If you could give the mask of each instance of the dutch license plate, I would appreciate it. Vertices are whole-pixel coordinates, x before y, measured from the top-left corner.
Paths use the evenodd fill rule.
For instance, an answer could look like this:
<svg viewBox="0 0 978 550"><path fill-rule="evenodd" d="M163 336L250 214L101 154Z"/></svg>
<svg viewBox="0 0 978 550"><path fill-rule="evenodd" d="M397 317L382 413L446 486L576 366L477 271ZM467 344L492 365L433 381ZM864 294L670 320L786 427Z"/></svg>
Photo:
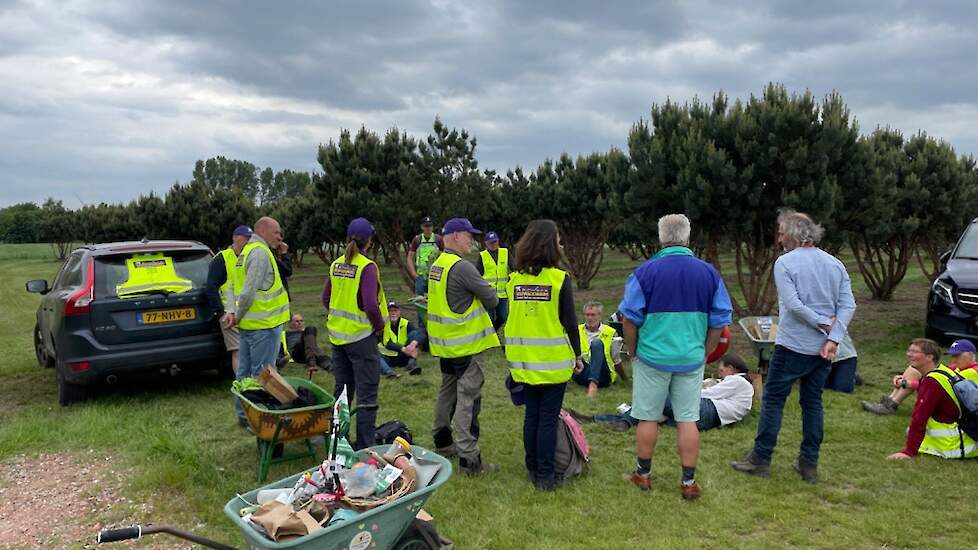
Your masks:
<svg viewBox="0 0 978 550"><path fill-rule="evenodd" d="M142 324L152 324L167 323L193 320L197 317L195 308L178 308L173 309L150 311L142 313L140 319Z"/></svg>

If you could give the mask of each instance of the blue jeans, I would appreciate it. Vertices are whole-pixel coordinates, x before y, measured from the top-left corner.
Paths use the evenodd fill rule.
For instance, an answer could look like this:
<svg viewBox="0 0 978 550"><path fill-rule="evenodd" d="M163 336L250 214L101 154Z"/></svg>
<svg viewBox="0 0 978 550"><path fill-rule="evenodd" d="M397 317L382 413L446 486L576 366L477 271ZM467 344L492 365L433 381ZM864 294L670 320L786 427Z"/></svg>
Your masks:
<svg viewBox="0 0 978 550"><path fill-rule="evenodd" d="M705 431L714 428L720 427L722 424L715 406L710 399L705 398L701 398L700 403L700 412L699 419L696 424L699 431ZM622 422L627 423L629 427L633 427L638 424L639 420L634 418L629 413L623 414L606 414L594 415L594 421L600 423L609 423ZM666 418L664 422L667 425L675 425L671 404L667 399L663 412L663 414Z"/></svg>
<svg viewBox="0 0 978 550"><path fill-rule="evenodd" d="M415 295L421 296L427 293L428 287L428 280L427 275L423 275L419 274L416 278L414 283L414 287Z"/></svg>
<svg viewBox="0 0 978 550"><path fill-rule="evenodd" d="M604 344L600 339L595 339L590 342L590 363L585 363L585 368L579 373L573 373L572 378L577 384L587 386L592 382L597 383L599 388L607 387L611 381L610 367L607 363L604 353Z"/></svg>
<svg viewBox="0 0 978 550"><path fill-rule="evenodd" d="M499 298L499 300L496 307L487 310L487 311L492 322L495 330L499 330L499 328L505 324L508 318L509 310L509 303L508 298Z"/></svg>
<svg viewBox="0 0 978 550"><path fill-rule="evenodd" d="M781 426L785 402L795 381L800 381L799 401L802 411L802 438L799 456L800 463L817 466L819 455L819 448L823 438L823 419L822 392L831 368L830 362L817 355L800 354L781 346L776 346L769 364L768 376L764 386L761 415L753 449L754 463L770 464Z"/></svg>
<svg viewBox="0 0 978 550"><path fill-rule="evenodd" d="M384 355L378 350L379 366L380 374L387 376L394 374L394 370L393 369L388 361L389 359L392 361L396 359L396 357L388 357Z"/></svg>
<svg viewBox="0 0 978 550"><path fill-rule="evenodd" d="M556 481L555 458L559 414L566 388L566 383L541 385L524 385L524 392L526 396L523 436L525 455L525 465L537 483L552 483Z"/></svg>
<svg viewBox="0 0 978 550"><path fill-rule="evenodd" d="M281 333L283 326L269 329L253 330L240 329L239 369L236 373L236 380L252 377L257 378L264 366L275 364L281 345ZM239 400L235 397L234 406L237 416L241 419L245 418L243 410Z"/></svg>
<svg viewBox="0 0 978 550"><path fill-rule="evenodd" d="M852 393L854 390L857 365L857 357L852 357L833 364L829 375L826 380L824 388L846 393Z"/></svg>

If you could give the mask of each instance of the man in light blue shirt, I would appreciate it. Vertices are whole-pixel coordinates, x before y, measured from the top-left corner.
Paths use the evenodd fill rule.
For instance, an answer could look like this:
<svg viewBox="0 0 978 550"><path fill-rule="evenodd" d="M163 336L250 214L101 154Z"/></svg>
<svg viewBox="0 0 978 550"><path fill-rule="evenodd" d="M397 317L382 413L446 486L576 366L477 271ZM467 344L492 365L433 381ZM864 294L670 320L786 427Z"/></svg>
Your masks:
<svg viewBox="0 0 978 550"><path fill-rule="evenodd" d="M802 441L799 455L794 467L805 482L817 482L817 465L823 433L822 391L839 343L843 340L856 308L848 274L842 261L816 247L825 231L807 215L787 210L778 217L778 241L786 252L775 261L774 272L779 298L780 322L763 394L761 415L753 450L741 461L730 464L735 470L763 477L769 477L769 467L781 425L784 405L795 381L800 381L800 403L802 410Z"/></svg>

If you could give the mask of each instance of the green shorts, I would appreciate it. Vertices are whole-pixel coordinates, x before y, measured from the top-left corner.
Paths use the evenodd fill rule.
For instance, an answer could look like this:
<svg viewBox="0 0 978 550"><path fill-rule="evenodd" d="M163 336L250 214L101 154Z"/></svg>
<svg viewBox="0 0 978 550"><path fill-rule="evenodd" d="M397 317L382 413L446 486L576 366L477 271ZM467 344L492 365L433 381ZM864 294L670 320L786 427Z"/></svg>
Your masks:
<svg viewBox="0 0 978 550"><path fill-rule="evenodd" d="M669 398L676 422L695 422L699 419L700 401L704 370L704 365L692 371L680 373L661 371L636 360L633 364L633 391L631 416L639 420L652 421L662 421L665 402Z"/></svg>

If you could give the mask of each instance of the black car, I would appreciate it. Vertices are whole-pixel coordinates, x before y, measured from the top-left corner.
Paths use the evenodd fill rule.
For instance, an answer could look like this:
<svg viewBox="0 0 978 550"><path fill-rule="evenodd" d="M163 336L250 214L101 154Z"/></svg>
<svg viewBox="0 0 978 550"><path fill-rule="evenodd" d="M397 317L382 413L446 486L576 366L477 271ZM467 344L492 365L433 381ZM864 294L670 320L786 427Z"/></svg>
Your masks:
<svg viewBox="0 0 978 550"><path fill-rule="evenodd" d="M84 245L71 253L61 268L50 288L46 280L33 280L26 283L27 291L43 294L36 316L34 340L38 363L56 370L60 404L65 405L87 397L92 384L103 381L112 383L122 376L153 371L177 372L188 369L223 368L226 352L215 314L206 299L204 288L212 252L206 245L190 241L144 241ZM135 254L162 253L173 260L173 266L179 276L192 282L192 290L176 293L148 292L123 299L116 296L116 287L128 279L127 259Z"/></svg>
<svg viewBox="0 0 978 550"><path fill-rule="evenodd" d="M974 219L968 226L953 249L945 253L941 258L943 270L931 286L929 293L926 326L926 336L939 342L945 342L956 339L965 338L978 342L978 219Z"/></svg>

